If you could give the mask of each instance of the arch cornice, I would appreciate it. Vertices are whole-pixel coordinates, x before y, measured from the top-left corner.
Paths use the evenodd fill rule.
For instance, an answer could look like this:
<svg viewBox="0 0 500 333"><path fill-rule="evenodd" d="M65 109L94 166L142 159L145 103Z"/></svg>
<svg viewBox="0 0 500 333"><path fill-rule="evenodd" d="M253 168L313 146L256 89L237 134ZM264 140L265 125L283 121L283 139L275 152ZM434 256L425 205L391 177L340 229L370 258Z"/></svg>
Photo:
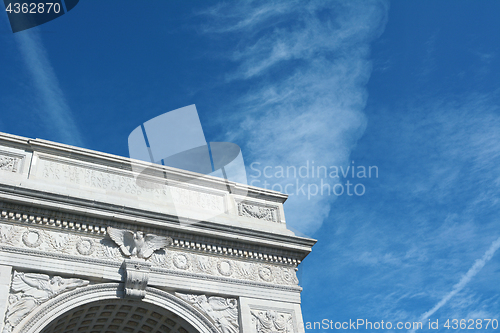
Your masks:
<svg viewBox="0 0 500 333"><path fill-rule="evenodd" d="M63 314L79 306L96 301L111 299L123 299L123 283L103 283L80 288L60 295L54 298L38 307L25 318L18 326L13 329L12 333L39 333L49 324L54 320ZM219 329L205 316L188 303L177 297L169 293L149 286L146 290L147 294L141 301L158 306L174 313L186 321L201 333L220 333Z"/></svg>

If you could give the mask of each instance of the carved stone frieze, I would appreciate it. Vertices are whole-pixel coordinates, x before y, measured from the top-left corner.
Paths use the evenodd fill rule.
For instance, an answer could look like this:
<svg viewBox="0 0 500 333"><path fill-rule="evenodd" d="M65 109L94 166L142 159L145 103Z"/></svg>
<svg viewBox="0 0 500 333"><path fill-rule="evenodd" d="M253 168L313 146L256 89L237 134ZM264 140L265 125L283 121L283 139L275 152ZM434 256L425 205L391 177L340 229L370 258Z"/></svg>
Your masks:
<svg viewBox="0 0 500 333"><path fill-rule="evenodd" d="M254 333L289 333L296 332L293 317L291 313L275 310L270 309L268 310L251 310L252 320L252 325L255 329Z"/></svg>
<svg viewBox="0 0 500 333"><path fill-rule="evenodd" d="M154 252L149 259L152 266L171 270L223 277L229 277L235 279L292 286L298 285L295 268L290 266L267 264L235 258L195 253L175 248L169 248ZM0 244L30 249L35 249L50 253L55 253L121 262L125 259L118 246L109 237L97 238L82 236L72 233L65 233L39 228L0 224Z"/></svg>
<svg viewBox="0 0 500 333"><path fill-rule="evenodd" d="M20 159L16 157L12 157L3 155L0 155L0 170L15 172L17 172L19 167L19 163Z"/></svg>
<svg viewBox="0 0 500 333"><path fill-rule="evenodd" d="M255 280L257 275L257 265L247 262L238 262L236 266L236 273L234 274L241 276L242 279L251 280Z"/></svg>
<svg viewBox="0 0 500 333"><path fill-rule="evenodd" d="M169 247L168 249L158 250L151 255L148 261L155 267L177 271L223 277L229 277L235 279L292 286L298 285L295 268L291 266L268 264L231 257L222 257L215 255L197 253ZM40 228L0 224L0 244L30 249L34 249L50 253L55 253L121 262L125 259L118 245L108 237L95 238L67 232L66 233Z"/></svg>
<svg viewBox="0 0 500 333"><path fill-rule="evenodd" d="M49 276L44 274L26 273L14 271L12 276L11 291L8 299L9 303L5 319L5 325L2 333L10 333L14 327L20 323L24 317L30 313L34 309L41 304L59 294L83 286L88 285L89 281L73 278L64 278L57 276Z"/></svg>
<svg viewBox="0 0 500 333"><path fill-rule="evenodd" d="M189 303L213 321L223 333L239 333L238 312L238 301L233 298L226 298L214 296L207 297L206 295L199 295L175 293L175 295Z"/></svg>
<svg viewBox="0 0 500 333"><path fill-rule="evenodd" d="M103 246L98 239L78 235L71 233L64 233L32 227L25 227L13 225L0 224L0 244L4 244L14 246L35 249L43 251L60 253L64 254L100 257L104 257L102 248Z"/></svg>
<svg viewBox="0 0 500 333"><path fill-rule="evenodd" d="M295 286L298 285L295 268L281 265L264 264L256 262L246 261L227 258L221 258L213 256L181 252L175 249L162 254L158 254L152 262L154 266L163 268L208 275L224 277L228 277L241 280L246 280L283 285Z"/></svg>
<svg viewBox="0 0 500 333"><path fill-rule="evenodd" d="M15 246L19 244L22 232L26 230L25 228L9 225L4 225L0 224L0 243L6 244L8 245Z"/></svg>
<svg viewBox="0 0 500 333"><path fill-rule="evenodd" d="M244 203L239 202L238 205L238 213L240 216L244 216L262 220L274 222L278 222L278 207L266 207Z"/></svg>
<svg viewBox="0 0 500 333"><path fill-rule="evenodd" d="M118 261L123 260L123 257L118 246L110 239L106 237L100 240L95 253L96 257L109 260Z"/></svg>
<svg viewBox="0 0 500 333"><path fill-rule="evenodd" d="M76 245L74 244L78 241L77 237L71 237L73 236L65 233L49 233L49 235L48 239L51 246L57 251L64 253L71 253L70 248L71 248ZM83 244L79 246L82 247Z"/></svg>
<svg viewBox="0 0 500 333"><path fill-rule="evenodd" d="M151 257L151 261L153 266L160 267L162 267L170 269L172 266L172 251L160 250L154 253Z"/></svg>

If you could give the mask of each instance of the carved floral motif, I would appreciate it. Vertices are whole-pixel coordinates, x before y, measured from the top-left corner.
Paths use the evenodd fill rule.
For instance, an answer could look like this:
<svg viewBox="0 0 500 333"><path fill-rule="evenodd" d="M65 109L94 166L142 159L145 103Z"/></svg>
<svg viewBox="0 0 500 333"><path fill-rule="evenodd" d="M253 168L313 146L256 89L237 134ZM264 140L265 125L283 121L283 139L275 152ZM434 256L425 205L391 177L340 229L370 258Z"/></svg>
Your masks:
<svg viewBox="0 0 500 333"><path fill-rule="evenodd" d="M158 266L166 268L171 268L172 264L172 251L160 250L154 253L151 258L152 263L154 266Z"/></svg>
<svg viewBox="0 0 500 333"><path fill-rule="evenodd" d="M292 284L295 281L296 277L292 270L285 268L284 267L281 271L281 277L284 282Z"/></svg>
<svg viewBox="0 0 500 333"><path fill-rule="evenodd" d="M205 256L196 256L197 260L196 259L197 265L198 267L201 272L208 273L210 274L212 270L213 264L213 260L210 260L210 258Z"/></svg>
<svg viewBox="0 0 500 333"><path fill-rule="evenodd" d="M266 266L261 266L259 269L259 277L265 281L272 281L273 277L273 274L271 268Z"/></svg>
<svg viewBox="0 0 500 333"><path fill-rule="evenodd" d="M4 243L12 246L16 246L19 242L19 238L20 234L26 229L18 227L7 225L0 225L0 243Z"/></svg>
<svg viewBox="0 0 500 333"><path fill-rule="evenodd" d="M112 240L107 238L103 238L99 243L99 246L97 246L96 253L96 257L105 259L116 260L120 260L122 259L122 255L119 248L117 246Z"/></svg>
<svg viewBox="0 0 500 333"><path fill-rule="evenodd" d="M256 272L256 268L255 270L256 265L251 264L253 263L239 262L236 266L237 273L244 279L253 280L255 280L257 275Z"/></svg>
<svg viewBox="0 0 500 333"><path fill-rule="evenodd" d="M71 235L59 233L52 233L48 238L50 243L54 248L56 250L65 253L69 253L70 248L75 245L76 240L77 241L76 237L71 237Z"/></svg>

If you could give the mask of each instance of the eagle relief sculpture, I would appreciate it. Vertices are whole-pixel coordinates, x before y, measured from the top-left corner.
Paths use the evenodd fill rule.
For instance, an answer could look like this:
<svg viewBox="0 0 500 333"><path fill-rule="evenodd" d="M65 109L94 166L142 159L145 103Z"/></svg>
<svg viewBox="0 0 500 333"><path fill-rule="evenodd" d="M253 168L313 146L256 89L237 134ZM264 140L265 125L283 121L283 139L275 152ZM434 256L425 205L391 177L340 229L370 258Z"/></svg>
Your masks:
<svg viewBox="0 0 500 333"><path fill-rule="evenodd" d="M141 231L134 232L127 230L116 229L108 226L107 232L110 237L120 248L123 254L128 257L135 257L146 260L156 251L164 248L172 244L172 239L169 237L160 236L151 234L145 234Z"/></svg>

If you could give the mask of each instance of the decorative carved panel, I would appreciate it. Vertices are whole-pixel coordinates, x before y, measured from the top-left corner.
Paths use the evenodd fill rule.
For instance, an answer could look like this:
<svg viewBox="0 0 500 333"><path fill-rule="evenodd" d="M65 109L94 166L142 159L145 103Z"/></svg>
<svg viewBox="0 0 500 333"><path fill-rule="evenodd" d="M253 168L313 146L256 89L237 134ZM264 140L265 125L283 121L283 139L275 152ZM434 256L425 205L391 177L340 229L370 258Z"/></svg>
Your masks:
<svg viewBox="0 0 500 333"><path fill-rule="evenodd" d="M239 202L238 205L238 215L243 216L273 222L279 222L278 213L278 207L266 207L244 203Z"/></svg>
<svg viewBox="0 0 500 333"><path fill-rule="evenodd" d="M252 320L252 327L255 328L255 333L289 333L296 332L295 324L292 313L277 310L269 309L267 310L251 310Z"/></svg>
<svg viewBox="0 0 500 333"><path fill-rule="evenodd" d="M175 293L175 295L186 301L213 321L223 333L239 333L238 310L238 303L236 299L232 298L226 298L214 296L207 297L206 295L199 295Z"/></svg>
<svg viewBox="0 0 500 333"><path fill-rule="evenodd" d="M19 167L20 158L2 155L0 155L0 170L15 172L17 172Z"/></svg>

